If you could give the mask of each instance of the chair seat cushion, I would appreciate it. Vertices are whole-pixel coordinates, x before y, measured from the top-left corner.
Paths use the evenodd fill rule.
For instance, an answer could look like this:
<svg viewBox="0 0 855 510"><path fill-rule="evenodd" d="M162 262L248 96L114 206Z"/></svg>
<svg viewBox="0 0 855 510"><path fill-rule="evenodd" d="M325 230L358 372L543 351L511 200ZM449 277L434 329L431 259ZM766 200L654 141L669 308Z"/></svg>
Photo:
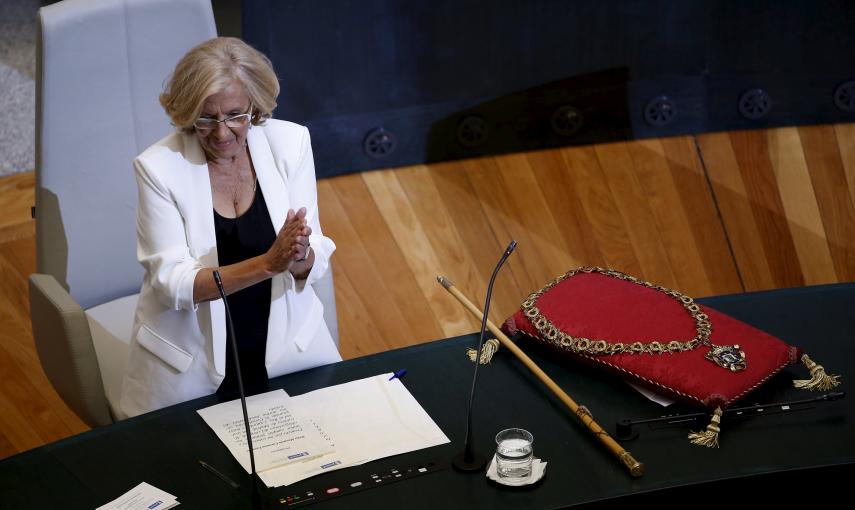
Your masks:
<svg viewBox="0 0 855 510"><path fill-rule="evenodd" d="M135 312L139 294L134 294L90 308L85 311L88 320L97 357L105 393L114 419L122 419L126 417L119 412L119 403L122 382L125 375Z"/></svg>

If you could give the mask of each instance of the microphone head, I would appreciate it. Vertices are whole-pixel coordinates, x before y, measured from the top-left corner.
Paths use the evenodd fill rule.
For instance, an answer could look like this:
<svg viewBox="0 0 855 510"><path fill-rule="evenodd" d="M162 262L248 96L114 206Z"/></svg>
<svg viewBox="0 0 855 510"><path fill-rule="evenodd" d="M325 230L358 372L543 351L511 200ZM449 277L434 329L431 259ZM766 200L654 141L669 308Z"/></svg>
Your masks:
<svg viewBox="0 0 855 510"><path fill-rule="evenodd" d="M514 240L512 240L508 246L505 252L508 256L512 252L513 252L517 245L517 242Z"/></svg>
<svg viewBox="0 0 855 510"><path fill-rule="evenodd" d="M224 301L224 302L228 307L226 300L226 293L218 270L213 270L213 277L217 288L221 297ZM228 311L228 308L225 309Z"/></svg>

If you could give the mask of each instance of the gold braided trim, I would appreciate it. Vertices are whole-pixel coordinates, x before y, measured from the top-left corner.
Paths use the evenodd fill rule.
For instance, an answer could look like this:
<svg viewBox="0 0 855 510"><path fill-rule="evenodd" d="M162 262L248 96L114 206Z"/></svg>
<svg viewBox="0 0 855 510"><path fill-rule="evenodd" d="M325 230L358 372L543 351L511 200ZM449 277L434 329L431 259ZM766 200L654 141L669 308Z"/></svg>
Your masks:
<svg viewBox="0 0 855 510"><path fill-rule="evenodd" d="M595 356L617 354L658 354L682 352L692 350L702 345L708 345L712 327L709 318L693 300L692 298L681 293L637 278L618 271L599 267L580 267L561 275L541 289L530 294L521 305L522 311L544 340L551 343L557 348L579 354L586 354ZM677 301L695 321L696 336L688 341L672 340L659 340L648 342L610 342L604 339L591 339L573 336L562 331L546 318L537 306L537 300L546 292L566 279L580 273L597 273L659 291Z"/></svg>
<svg viewBox="0 0 855 510"><path fill-rule="evenodd" d="M836 387L840 384L840 375L827 374L823 366L818 364L812 360L807 354L803 354L800 359L810 371L811 378L804 380L794 380L792 384L797 388L819 391L827 391Z"/></svg>
<svg viewBox="0 0 855 510"><path fill-rule="evenodd" d="M714 412L710 423L706 428L706 430L698 432L691 432L688 434L688 438L692 444L713 448L719 448L719 436L721 432L720 422L724 411L719 407L717 407Z"/></svg>
<svg viewBox="0 0 855 510"><path fill-rule="evenodd" d="M746 389L728 401L723 404L728 406L730 402L736 401L740 399L763 384L768 380L778 373L784 368L791 364L788 362L784 362L756 383L750 387Z"/></svg>
<svg viewBox="0 0 855 510"><path fill-rule="evenodd" d="M493 338L486 341L483 345L479 364L485 365L490 363L494 354L498 351L500 344L498 340ZM477 349L473 348L468 348L466 352L468 358L474 363L477 356Z"/></svg>
<svg viewBox="0 0 855 510"><path fill-rule="evenodd" d="M584 358L590 361L598 363L628 375L638 380L643 381L649 385L655 386L666 390L672 394L680 395L686 399L693 400L703 405L707 405L704 400L696 396L687 394L665 385L657 381L650 379L639 374L604 360L602 357L583 355ZM727 407L731 403L740 399L763 384L772 377L779 373L783 369L791 363L785 362L776 368L771 372L756 383L732 398L726 401L722 402L722 406Z"/></svg>

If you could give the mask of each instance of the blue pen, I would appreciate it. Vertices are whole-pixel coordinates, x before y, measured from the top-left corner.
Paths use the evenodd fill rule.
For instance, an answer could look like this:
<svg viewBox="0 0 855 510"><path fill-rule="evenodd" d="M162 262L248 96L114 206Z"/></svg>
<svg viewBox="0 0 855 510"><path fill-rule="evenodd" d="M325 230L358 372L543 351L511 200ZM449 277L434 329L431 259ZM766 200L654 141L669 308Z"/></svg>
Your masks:
<svg viewBox="0 0 855 510"><path fill-rule="evenodd" d="M399 370L394 372L392 376L392 377L389 378L389 382L390 381L396 378L400 378L399 379L405 375L406 375L407 371L406 369L401 369Z"/></svg>

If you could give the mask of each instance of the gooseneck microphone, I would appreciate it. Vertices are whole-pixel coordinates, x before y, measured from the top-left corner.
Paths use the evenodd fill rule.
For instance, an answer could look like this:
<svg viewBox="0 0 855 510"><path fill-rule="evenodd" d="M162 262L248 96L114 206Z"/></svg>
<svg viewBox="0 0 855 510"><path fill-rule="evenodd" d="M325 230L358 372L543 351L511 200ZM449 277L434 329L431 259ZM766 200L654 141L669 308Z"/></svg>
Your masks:
<svg viewBox="0 0 855 510"><path fill-rule="evenodd" d="M249 420L246 403L246 399L238 354L236 339L233 323L230 313L228 302L221 278L218 270L213 270L213 276L216 284L223 301L228 322L231 341L230 343L235 364L238 387L243 413L250 458L251 468L251 475L254 482L257 477Z"/></svg>
<svg viewBox="0 0 855 510"><path fill-rule="evenodd" d="M475 359L475 366L469 399L467 428L464 451L453 459L452 463L455 469L465 472L476 472L482 470L486 462L484 456L475 453L472 442L472 413L478 370L480 363L493 287L498 272L517 245L516 241L512 240L506 249L493 271L487 290L479 338L477 353Z"/></svg>

